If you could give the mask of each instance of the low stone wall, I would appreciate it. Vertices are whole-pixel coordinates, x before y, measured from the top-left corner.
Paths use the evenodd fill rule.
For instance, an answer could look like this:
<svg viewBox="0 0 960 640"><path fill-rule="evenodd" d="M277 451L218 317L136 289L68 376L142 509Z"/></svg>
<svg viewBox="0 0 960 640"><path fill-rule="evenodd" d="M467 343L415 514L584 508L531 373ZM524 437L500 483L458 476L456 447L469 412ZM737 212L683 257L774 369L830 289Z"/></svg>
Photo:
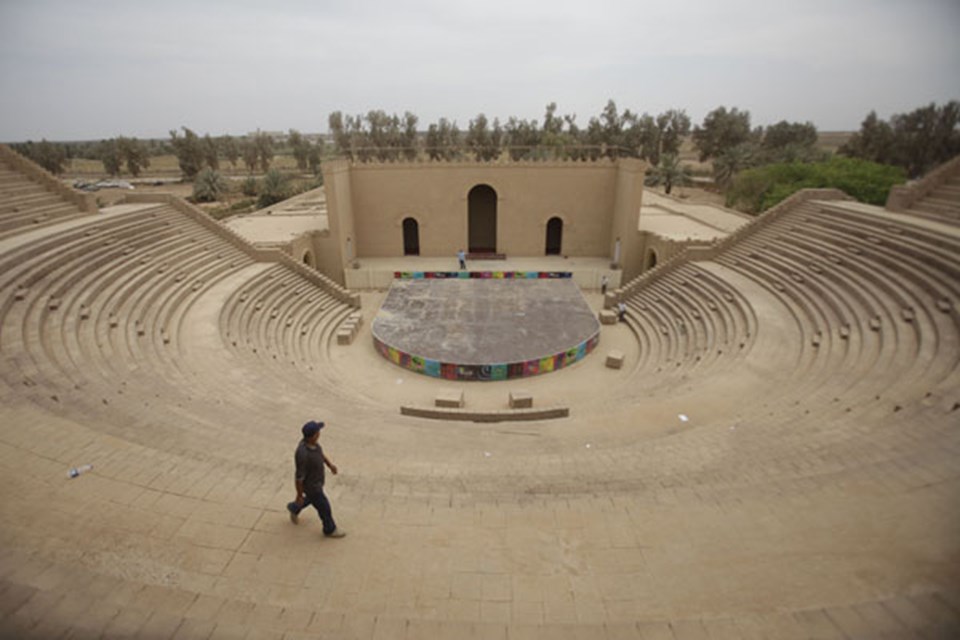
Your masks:
<svg viewBox="0 0 960 640"><path fill-rule="evenodd" d="M40 166L16 152L6 145L0 143L0 158L33 181L75 205L84 213L95 214L98 210L95 195L88 193L81 193L67 186L61 181Z"/></svg>
<svg viewBox="0 0 960 640"><path fill-rule="evenodd" d="M342 302L354 308L361 308L360 295L342 287L328 277L297 261L280 249L261 249L254 246L237 233L211 218L207 214L180 198L169 194L130 194L123 199L122 203L156 203L169 205L188 216L206 228L232 244L258 262L270 262L282 264L315 284Z"/></svg>
<svg viewBox="0 0 960 640"><path fill-rule="evenodd" d="M943 184L952 176L960 173L960 155L941 165L918 180L907 184L894 186L889 193L885 206L887 210L895 212L906 212L918 202Z"/></svg>

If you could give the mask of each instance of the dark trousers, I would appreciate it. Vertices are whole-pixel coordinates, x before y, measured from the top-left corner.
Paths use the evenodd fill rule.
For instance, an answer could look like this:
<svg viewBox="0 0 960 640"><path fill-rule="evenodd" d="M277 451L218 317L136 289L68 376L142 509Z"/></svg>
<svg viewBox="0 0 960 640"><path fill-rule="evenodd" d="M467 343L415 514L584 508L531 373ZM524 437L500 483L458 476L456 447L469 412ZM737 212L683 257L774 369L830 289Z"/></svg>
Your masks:
<svg viewBox="0 0 960 640"><path fill-rule="evenodd" d="M459 267L461 270L465 270L466 269L466 265L465 260L461 259L459 261Z"/></svg>
<svg viewBox="0 0 960 640"><path fill-rule="evenodd" d="M289 511L295 514L299 514L302 510L312 505L316 508L323 525L323 533L328 536L336 530L336 526L329 501L321 489L318 493L312 492L305 493L305 499L303 505L299 506L294 502L288 503L287 507Z"/></svg>

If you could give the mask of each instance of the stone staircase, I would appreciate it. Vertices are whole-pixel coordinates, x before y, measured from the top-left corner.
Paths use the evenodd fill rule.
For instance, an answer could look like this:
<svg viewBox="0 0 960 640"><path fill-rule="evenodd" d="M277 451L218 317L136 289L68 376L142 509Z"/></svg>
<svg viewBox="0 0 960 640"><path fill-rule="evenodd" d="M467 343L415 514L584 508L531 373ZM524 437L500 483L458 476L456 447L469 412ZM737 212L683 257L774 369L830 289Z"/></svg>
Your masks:
<svg viewBox="0 0 960 640"><path fill-rule="evenodd" d="M38 166L22 157L5 145L0 145L0 239L30 229L58 222L65 219L96 212L96 208L92 196L75 192Z"/></svg>
<svg viewBox="0 0 960 640"><path fill-rule="evenodd" d="M935 169L915 182L892 188L886 206L888 210L906 213L932 220L953 224L960 222L960 156Z"/></svg>
<svg viewBox="0 0 960 640"><path fill-rule="evenodd" d="M916 202L906 211L912 214L955 223L960 222L960 174L950 178L930 192L930 194Z"/></svg>

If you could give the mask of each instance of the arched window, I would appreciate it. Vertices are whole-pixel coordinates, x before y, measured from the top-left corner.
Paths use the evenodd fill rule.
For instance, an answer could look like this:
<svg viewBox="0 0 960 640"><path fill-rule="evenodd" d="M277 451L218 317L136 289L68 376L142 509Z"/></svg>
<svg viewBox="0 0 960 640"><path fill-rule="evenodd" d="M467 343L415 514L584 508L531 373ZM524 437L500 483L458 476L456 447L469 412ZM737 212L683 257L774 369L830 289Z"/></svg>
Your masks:
<svg viewBox="0 0 960 640"><path fill-rule="evenodd" d="M497 192L487 184L480 184L471 189L468 196L468 249L470 253L497 253Z"/></svg>
<svg viewBox="0 0 960 640"><path fill-rule="evenodd" d="M419 226L417 220L411 217L408 217L403 220L402 227L404 251L404 256L416 256L420 255L419 231Z"/></svg>
<svg viewBox="0 0 960 640"><path fill-rule="evenodd" d="M553 217L547 222L546 235L545 255L561 255L562 245L563 222L561 218L557 217Z"/></svg>
<svg viewBox="0 0 960 640"><path fill-rule="evenodd" d="M314 258L309 250L303 253L302 259L302 263L312 268L315 268Z"/></svg>
<svg viewBox="0 0 960 640"><path fill-rule="evenodd" d="M644 270L648 270L652 269L657 266L658 259L658 255L655 249L650 249L647 254Z"/></svg>

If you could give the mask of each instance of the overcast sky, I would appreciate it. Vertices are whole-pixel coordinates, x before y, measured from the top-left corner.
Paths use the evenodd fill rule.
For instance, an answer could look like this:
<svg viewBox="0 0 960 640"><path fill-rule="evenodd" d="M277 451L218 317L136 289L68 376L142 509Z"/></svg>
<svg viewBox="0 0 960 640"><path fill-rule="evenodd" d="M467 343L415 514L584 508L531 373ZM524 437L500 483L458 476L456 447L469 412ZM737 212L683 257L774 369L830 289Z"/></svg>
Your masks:
<svg viewBox="0 0 960 640"><path fill-rule="evenodd" d="M166 137L168 130L184 125L204 134L242 134L255 129L325 131L329 112L362 113L372 109L418 114L422 128L444 116L465 127L473 116L541 118L547 102L557 101L560 114L575 114L581 127L612 98L621 109L654 113L683 107L697 124L719 104L749 110L754 124L810 120L822 130L855 130L871 108L884 117L930 103L960 98L960 0L674 0L621 2L614 0L371 0L273 0L210 2L202 0L0 0L0 140L78 140L117 136Z"/></svg>

